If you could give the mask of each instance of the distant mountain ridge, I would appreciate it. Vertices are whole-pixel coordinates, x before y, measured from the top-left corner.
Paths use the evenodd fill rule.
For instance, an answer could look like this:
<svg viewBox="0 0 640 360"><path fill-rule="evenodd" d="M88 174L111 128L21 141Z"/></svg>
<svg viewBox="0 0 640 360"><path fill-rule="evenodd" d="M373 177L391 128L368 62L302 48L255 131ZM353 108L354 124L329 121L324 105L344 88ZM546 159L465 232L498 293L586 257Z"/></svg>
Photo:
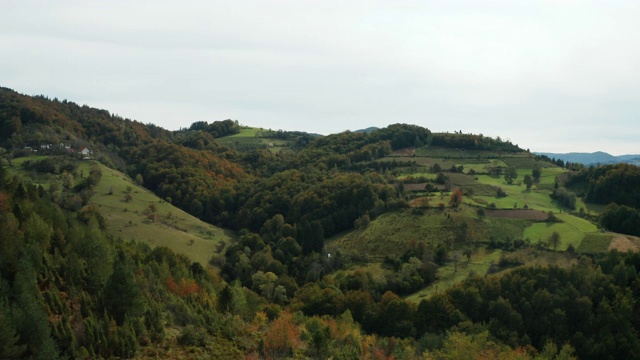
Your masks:
<svg viewBox="0 0 640 360"><path fill-rule="evenodd" d="M377 130L381 129L377 127L367 127L369 128L356 130L354 132L370 133L376 130Z"/></svg>
<svg viewBox="0 0 640 360"><path fill-rule="evenodd" d="M551 153L537 152L534 154L547 156L551 158L561 159L566 162L581 163L586 165L599 164L605 164L626 163L636 165L640 165L640 154L632 155L625 155L615 156L605 152L599 151L598 152L588 153L581 153L577 152L567 153Z"/></svg>

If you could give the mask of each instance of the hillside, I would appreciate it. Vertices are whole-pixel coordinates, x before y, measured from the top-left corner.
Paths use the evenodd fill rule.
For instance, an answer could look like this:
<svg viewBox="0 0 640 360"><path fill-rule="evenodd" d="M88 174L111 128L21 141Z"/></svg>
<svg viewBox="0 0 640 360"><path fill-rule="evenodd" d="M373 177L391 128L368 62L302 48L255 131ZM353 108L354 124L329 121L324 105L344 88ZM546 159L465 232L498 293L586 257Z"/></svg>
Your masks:
<svg viewBox="0 0 640 360"><path fill-rule="evenodd" d="M462 133L433 133L426 127L399 123L367 132L347 132L314 138L305 133L261 130L232 120L198 122L177 131L168 131L67 101L22 95L0 88L0 226L0 358L58 358L456 358L456 349L468 348L493 358L575 356L582 358L632 358L640 352L638 287L640 214L639 167L623 164L587 168L534 155L515 144L488 136Z"/></svg>
<svg viewBox="0 0 640 360"><path fill-rule="evenodd" d="M229 232L206 223L164 201L137 184L125 174L92 160L77 161L75 174L89 174L94 167L101 172L101 178L94 188L88 203L96 205L106 221L108 233L125 241L136 241L145 243L152 247L164 246L206 266L213 255L220 253L225 246L233 241L234 236ZM51 191L52 187L57 187L63 180L63 174L40 173L21 169L24 161L41 161L48 157L41 156L13 159L9 174L18 174L26 181L43 185L45 189ZM76 184L82 179L75 179Z"/></svg>

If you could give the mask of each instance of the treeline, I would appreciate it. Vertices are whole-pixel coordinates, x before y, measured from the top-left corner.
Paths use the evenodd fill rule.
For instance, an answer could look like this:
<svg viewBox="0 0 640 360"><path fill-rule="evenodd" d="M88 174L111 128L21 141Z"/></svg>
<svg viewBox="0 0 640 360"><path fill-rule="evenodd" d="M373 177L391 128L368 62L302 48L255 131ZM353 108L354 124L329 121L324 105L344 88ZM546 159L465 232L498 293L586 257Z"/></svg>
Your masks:
<svg viewBox="0 0 640 360"><path fill-rule="evenodd" d="M37 149L42 145L51 145L67 144L77 149L83 146L90 147L94 152L93 157L110 166L124 170L124 162L119 155L120 148L147 144L157 139L169 140L173 133L154 125L142 123L111 114L107 111L90 107L65 100L49 99L43 96L33 97L19 94L9 89L0 87L0 146L16 153L27 146Z"/></svg>
<svg viewBox="0 0 640 360"><path fill-rule="evenodd" d="M437 146L473 150L502 151L505 152L520 152L525 151L509 141L502 141L499 137L495 139L481 135L468 134L458 133L434 133L430 145Z"/></svg>
<svg viewBox="0 0 640 360"><path fill-rule="evenodd" d="M586 183L587 187L586 196L586 201L602 204L616 203L619 205L625 205L636 208L640 208L640 167L628 164L615 164L595 167L591 166L571 175L567 182L567 185Z"/></svg>
<svg viewBox="0 0 640 360"><path fill-rule="evenodd" d="M602 166L591 166L571 175L566 182L567 186L577 186L585 189L585 200L593 203L609 205L600 213L599 222L602 227L608 230L633 235L640 235L640 189L640 167L628 164L615 164Z"/></svg>
<svg viewBox="0 0 640 360"><path fill-rule="evenodd" d="M189 130L194 131L204 131L211 134L215 138L227 136L240 133L240 126L237 120L233 121L233 120L228 119L221 121L215 121L210 124L206 121L202 121L194 122L189 128Z"/></svg>

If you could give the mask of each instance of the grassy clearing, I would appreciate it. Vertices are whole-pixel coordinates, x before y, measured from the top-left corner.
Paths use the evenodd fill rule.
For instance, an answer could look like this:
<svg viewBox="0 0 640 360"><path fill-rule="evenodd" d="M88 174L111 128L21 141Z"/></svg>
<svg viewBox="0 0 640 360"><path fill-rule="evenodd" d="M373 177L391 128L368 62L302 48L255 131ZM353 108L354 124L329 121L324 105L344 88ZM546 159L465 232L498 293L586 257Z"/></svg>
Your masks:
<svg viewBox="0 0 640 360"><path fill-rule="evenodd" d="M262 131L262 129L249 127L241 127L240 131L238 134L234 134L227 137L233 138L250 137L256 137L257 133L261 131Z"/></svg>
<svg viewBox="0 0 640 360"><path fill-rule="evenodd" d="M488 218L485 220L489 227L490 237L497 241L510 241L523 238L523 233L525 229L529 224L528 220L501 218Z"/></svg>
<svg viewBox="0 0 640 360"><path fill-rule="evenodd" d="M485 196L490 197L495 196L496 192L496 187L486 184L472 184L470 185L461 185L460 187L464 193L468 194L472 194L472 196Z"/></svg>
<svg viewBox="0 0 640 360"><path fill-rule="evenodd" d="M460 173L445 173L445 174L452 183L456 186L468 185L472 185L476 183L475 178L472 176Z"/></svg>
<svg viewBox="0 0 640 360"><path fill-rule="evenodd" d="M531 157L519 156L521 157L502 157L502 160L506 163L508 167L514 167L520 169L524 168L527 169L532 169L535 165L540 163L540 162Z"/></svg>
<svg viewBox="0 0 640 360"><path fill-rule="evenodd" d="M267 147L272 152L278 152L291 146L294 140L286 140L273 138L268 136L268 135L276 133L274 131L260 128L255 128L243 127L238 134L222 137L215 140L230 147L248 148L255 147Z"/></svg>
<svg viewBox="0 0 640 360"><path fill-rule="evenodd" d="M544 168L541 171L541 175L539 183L542 184L554 184L556 180L556 176L558 176L567 173L567 170L564 169L556 166L552 167Z"/></svg>
<svg viewBox="0 0 640 360"><path fill-rule="evenodd" d="M450 262L439 268L438 273L438 280L429 286L421 290L406 297L406 300L412 301L418 303L423 299L444 291L453 286L467 279L468 277L477 275L481 276L487 273L492 264L497 264L503 251L499 250L488 250L481 248L471 256L470 262L464 257L460 256L460 260L457 265L457 272L455 262Z"/></svg>
<svg viewBox="0 0 640 360"><path fill-rule="evenodd" d="M614 236L611 234L594 233L585 235L581 243L575 250L579 253L591 254L602 253L607 252L612 241Z"/></svg>
<svg viewBox="0 0 640 360"><path fill-rule="evenodd" d="M233 238L232 233L203 222L196 218L160 199L148 190L138 186L126 175L103 165L96 161L85 160L77 162L77 175L74 179L75 184L82 181L82 176L88 175L92 167L98 166L102 174L101 180L95 187L91 202L97 206L107 222L109 233L126 241L133 240L144 242L152 246L165 246L192 259L206 265L211 257ZM59 175L37 173L22 169L22 163L28 160L42 160L47 156L31 156L12 160L13 166L9 168L10 174L19 176L27 181L44 186L47 190L54 181L59 181ZM151 220L146 214L151 204L156 206L155 221ZM133 199L127 203L124 197L128 191Z"/></svg>
<svg viewBox="0 0 640 360"><path fill-rule="evenodd" d="M231 241L233 237L232 233L204 222L160 199L148 190L138 186L124 174L95 162L83 162L81 167L86 173L94 165L99 165L102 173L102 179L94 189L94 195L90 201L99 207L108 224L109 231L125 240L134 240L147 243L151 246L166 246L179 253L184 254L193 260L205 265L211 257ZM150 220L145 214L152 203L157 208L155 221ZM128 202L124 199L129 187L131 189L132 201Z"/></svg>
<svg viewBox="0 0 640 360"><path fill-rule="evenodd" d="M446 215L447 211L428 210L422 215L414 215L411 210L401 210L382 215L373 221L365 228L337 235L326 242L326 248L332 251L339 249L344 253L358 256L365 254L371 260L380 260L387 255L403 256L411 243L422 242L431 244L454 237Z"/></svg>
<svg viewBox="0 0 640 360"><path fill-rule="evenodd" d="M498 152L479 150L473 150L459 149L444 147L432 146L429 146L416 149L416 156L423 156L439 158L464 159L479 159L496 158L500 156Z"/></svg>
<svg viewBox="0 0 640 360"><path fill-rule="evenodd" d="M564 222L560 223L535 223L525 229L524 234L525 239L529 238L533 244L541 241L546 243L554 231L560 233L560 244L557 245L557 250L565 251L570 243L575 249L579 248L586 234L597 233L597 227L589 222L583 219L567 214L559 214L556 216Z"/></svg>
<svg viewBox="0 0 640 360"><path fill-rule="evenodd" d="M8 173L10 177L17 176L23 179L26 179L30 182L36 185L41 185L48 189L50 183L55 177L49 174L41 174L34 171L30 171L26 170L22 167L23 163L27 161L38 161L46 159L49 156L30 156L17 158L11 160L11 166L7 167Z"/></svg>

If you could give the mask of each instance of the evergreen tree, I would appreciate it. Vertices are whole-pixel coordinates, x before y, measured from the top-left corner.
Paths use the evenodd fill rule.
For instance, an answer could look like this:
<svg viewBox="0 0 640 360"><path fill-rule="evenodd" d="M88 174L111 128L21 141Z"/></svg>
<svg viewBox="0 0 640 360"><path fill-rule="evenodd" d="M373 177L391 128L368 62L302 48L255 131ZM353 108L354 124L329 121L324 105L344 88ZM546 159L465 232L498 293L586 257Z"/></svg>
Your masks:
<svg viewBox="0 0 640 360"><path fill-rule="evenodd" d="M135 318L141 316L145 310L144 298L134 279L132 266L128 264L128 258L124 252L120 251L116 257L113 272L106 285L104 290L103 301L107 310L119 324L123 324L126 317Z"/></svg>

